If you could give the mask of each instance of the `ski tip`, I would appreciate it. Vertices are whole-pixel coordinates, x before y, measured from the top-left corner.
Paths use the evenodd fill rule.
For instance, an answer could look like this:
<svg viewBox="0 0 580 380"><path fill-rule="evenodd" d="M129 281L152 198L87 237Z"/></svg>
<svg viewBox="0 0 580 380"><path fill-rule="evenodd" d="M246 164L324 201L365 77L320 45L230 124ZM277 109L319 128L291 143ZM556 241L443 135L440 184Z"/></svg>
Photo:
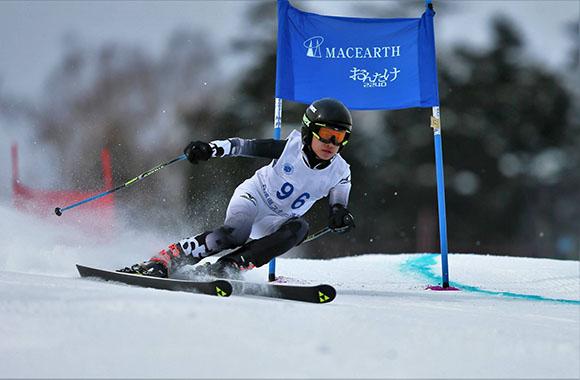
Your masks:
<svg viewBox="0 0 580 380"><path fill-rule="evenodd" d="M86 277L87 271L87 267L84 266L79 264L75 264L78 272L81 277Z"/></svg>

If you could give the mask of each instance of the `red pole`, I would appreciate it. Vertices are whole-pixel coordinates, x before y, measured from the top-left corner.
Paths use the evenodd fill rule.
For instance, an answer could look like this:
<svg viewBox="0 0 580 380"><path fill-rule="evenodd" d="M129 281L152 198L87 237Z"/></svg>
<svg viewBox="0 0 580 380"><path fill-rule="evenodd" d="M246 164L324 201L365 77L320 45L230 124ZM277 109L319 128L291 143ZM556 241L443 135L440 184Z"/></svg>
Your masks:
<svg viewBox="0 0 580 380"><path fill-rule="evenodd" d="M18 153L17 144L13 143L11 147L12 167L12 175L13 187L15 187L18 182L19 178L18 165Z"/></svg>

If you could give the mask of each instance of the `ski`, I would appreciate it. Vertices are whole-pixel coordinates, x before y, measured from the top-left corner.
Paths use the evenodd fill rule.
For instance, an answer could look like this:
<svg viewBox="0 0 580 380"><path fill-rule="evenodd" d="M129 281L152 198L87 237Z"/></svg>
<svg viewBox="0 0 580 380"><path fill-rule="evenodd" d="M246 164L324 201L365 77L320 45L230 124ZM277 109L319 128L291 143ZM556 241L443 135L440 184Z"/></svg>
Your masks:
<svg viewBox="0 0 580 380"><path fill-rule="evenodd" d="M300 285L294 285L248 282L240 280L227 280L234 285L234 294L247 295L275 298L313 303L319 304L332 302L336 296L336 289L330 285L324 284L310 286Z"/></svg>
<svg viewBox="0 0 580 380"><path fill-rule="evenodd" d="M232 286L229 281L222 279L218 279L210 281L195 281L171 279L162 278L126 273L117 272L84 266L77 264L76 266L81 277L86 278L95 278L103 280L123 283L128 285L166 290L191 292L223 297L229 297L232 293Z"/></svg>

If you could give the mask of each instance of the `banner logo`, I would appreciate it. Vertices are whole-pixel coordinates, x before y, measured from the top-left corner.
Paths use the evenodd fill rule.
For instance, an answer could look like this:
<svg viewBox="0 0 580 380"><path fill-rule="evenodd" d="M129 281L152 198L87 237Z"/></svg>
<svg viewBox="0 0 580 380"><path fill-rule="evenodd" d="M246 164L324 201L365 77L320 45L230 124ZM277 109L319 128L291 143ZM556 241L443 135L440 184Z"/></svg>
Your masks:
<svg viewBox="0 0 580 380"><path fill-rule="evenodd" d="M402 71L394 67L390 71L386 67L383 72L379 72L371 73L365 69L361 69L354 67L349 71L353 74L348 77L355 81L360 81L364 88L379 87L386 87L388 82L393 82L398 78L398 74Z"/></svg>
<svg viewBox="0 0 580 380"><path fill-rule="evenodd" d="M321 50L321 46L325 39L321 36L315 36L306 40L303 45L307 49L306 56L316 58L322 58Z"/></svg>
<svg viewBox="0 0 580 380"><path fill-rule="evenodd" d="M380 59L397 57L401 57L401 45L387 46L379 46L365 47L357 46L335 47L325 47L323 50L322 45L325 40L323 36L314 36L304 41L303 45L306 49L306 56L312 58L337 59Z"/></svg>

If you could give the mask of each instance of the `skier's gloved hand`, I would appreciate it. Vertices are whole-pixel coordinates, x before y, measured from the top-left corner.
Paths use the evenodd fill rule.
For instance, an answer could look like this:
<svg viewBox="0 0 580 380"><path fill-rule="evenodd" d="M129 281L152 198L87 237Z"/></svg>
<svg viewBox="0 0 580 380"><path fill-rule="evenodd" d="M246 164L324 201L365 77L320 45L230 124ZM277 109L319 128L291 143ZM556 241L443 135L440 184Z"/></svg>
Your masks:
<svg viewBox="0 0 580 380"><path fill-rule="evenodd" d="M332 232L340 233L344 233L355 227L353 215L342 204L336 204L331 207L329 223L329 226Z"/></svg>
<svg viewBox="0 0 580 380"><path fill-rule="evenodd" d="M184 153L189 161L194 164L196 164L200 161L205 161L209 160L212 156L212 149L209 143L204 142L200 141L194 141L190 142L184 150Z"/></svg>

